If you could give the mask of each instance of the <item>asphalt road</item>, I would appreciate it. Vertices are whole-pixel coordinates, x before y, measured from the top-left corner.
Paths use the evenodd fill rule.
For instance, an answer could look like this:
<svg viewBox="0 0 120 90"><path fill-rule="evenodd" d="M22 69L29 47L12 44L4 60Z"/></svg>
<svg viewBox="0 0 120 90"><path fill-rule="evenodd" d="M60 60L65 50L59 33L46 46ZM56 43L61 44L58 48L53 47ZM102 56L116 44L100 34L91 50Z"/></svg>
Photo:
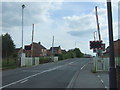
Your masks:
<svg viewBox="0 0 120 90"><path fill-rule="evenodd" d="M69 86L70 82L74 76L77 71L78 71L87 65L91 60L90 58L84 58L78 59L80 58L73 58L75 59L70 59L57 62L48 63L46 64L41 64L37 66L35 66L24 68L26 67L22 68L19 68L12 70L3 71L2 74L2 87L0 88L67 88Z"/></svg>

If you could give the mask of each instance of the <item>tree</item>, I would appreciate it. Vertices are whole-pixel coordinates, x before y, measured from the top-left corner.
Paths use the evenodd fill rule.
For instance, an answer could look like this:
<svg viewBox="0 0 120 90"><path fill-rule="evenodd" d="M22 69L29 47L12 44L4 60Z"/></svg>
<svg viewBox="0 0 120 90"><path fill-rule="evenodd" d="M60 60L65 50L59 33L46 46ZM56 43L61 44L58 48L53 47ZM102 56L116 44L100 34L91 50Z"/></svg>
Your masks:
<svg viewBox="0 0 120 90"><path fill-rule="evenodd" d="M76 56L76 57L80 58L83 57L83 53L78 49L80 48L76 48L75 47L74 52Z"/></svg>
<svg viewBox="0 0 120 90"><path fill-rule="evenodd" d="M7 32L5 35L2 35L2 58L9 58L9 55L10 57L13 53L15 49L15 46L11 37Z"/></svg>

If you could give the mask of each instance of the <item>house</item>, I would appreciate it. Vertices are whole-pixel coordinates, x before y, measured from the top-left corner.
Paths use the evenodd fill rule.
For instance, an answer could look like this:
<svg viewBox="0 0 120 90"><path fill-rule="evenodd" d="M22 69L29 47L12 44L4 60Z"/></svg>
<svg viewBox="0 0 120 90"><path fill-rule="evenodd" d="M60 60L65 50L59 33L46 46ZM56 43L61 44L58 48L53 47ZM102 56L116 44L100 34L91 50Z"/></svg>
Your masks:
<svg viewBox="0 0 120 90"><path fill-rule="evenodd" d="M21 53L24 53L25 55L25 50L23 48L23 51L21 46L20 48L16 48L15 51L18 55L18 57L21 57Z"/></svg>
<svg viewBox="0 0 120 90"><path fill-rule="evenodd" d="M114 42L114 55L116 56L120 56L120 39L119 39L115 41ZM110 49L109 45L106 49L106 51L103 55L105 56L109 56Z"/></svg>
<svg viewBox="0 0 120 90"><path fill-rule="evenodd" d="M31 57L31 56L35 57L46 56L47 54L47 50L46 49L43 45L42 46L40 42L37 43L33 42L33 46L32 48L32 44L28 45L25 45L25 51L26 57ZM31 49L33 48L33 50Z"/></svg>
<svg viewBox="0 0 120 90"><path fill-rule="evenodd" d="M53 54L56 55L62 54L62 51L60 46L56 47L53 47L52 49L52 47L48 50L47 51L48 56L52 56L52 51L53 49Z"/></svg>

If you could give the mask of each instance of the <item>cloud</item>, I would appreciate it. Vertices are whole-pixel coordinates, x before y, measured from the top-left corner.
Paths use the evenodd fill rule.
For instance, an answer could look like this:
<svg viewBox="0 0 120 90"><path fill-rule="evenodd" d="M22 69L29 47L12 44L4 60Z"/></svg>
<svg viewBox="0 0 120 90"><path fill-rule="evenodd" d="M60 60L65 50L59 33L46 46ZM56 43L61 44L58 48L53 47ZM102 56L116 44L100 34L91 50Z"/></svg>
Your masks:
<svg viewBox="0 0 120 90"><path fill-rule="evenodd" d="M91 11L93 12L84 15L76 16L71 16L63 17L63 18L65 21L65 23L68 28L68 33L73 36L82 36L86 35L85 36L90 34L91 32L91 36L95 30L96 32L97 30L97 25L96 21L95 10ZM107 15L106 11L107 12L105 8L99 8L98 11L99 23L101 32L103 32L105 28L106 30L107 28L107 22L106 13ZM106 35L102 36L104 37L105 36L106 38Z"/></svg>
<svg viewBox="0 0 120 90"><path fill-rule="evenodd" d="M79 31L71 31L67 33L73 36L79 37L83 37L87 36L87 38L90 38L88 37L94 33L92 33L90 32L95 30L93 29L94 30L82 31L83 32ZM89 35L88 36L88 34L89 34Z"/></svg>
<svg viewBox="0 0 120 90"><path fill-rule="evenodd" d="M56 6L56 3L49 2L43 3L45 2L38 3L32 2L34 3L29 2L31 3L19 3L11 2L9 3L3 3L2 6L2 26L4 27L8 27L21 26L22 18L22 4L25 4L26 6L23 11L24 11L24 24L25 26L29 26L34 23L34 24L41 23L51 23L53 22L50 15L50 11L53 11L61 8L60 7L59 5L61 4L57 4Z"/></svg>
<svg viewBox="0 0 120 90"><path fill-rule="evenodd" d="M95 11L94 7L96 4L97 3L92 4L87 2L89 4L83 3L70 3L63 4L62 1L60 3L56 2L54 2L54 0L49 1L51 2L36 2L38 3L31 2L27 2L21 3L23 2L11 3L3 3L2 7L3 7L2 13L3 17L3 23L2 21L3 27L3 33L8 32L12 37L17 47L20 47L21 45L21 5L23 4L27 5L26 6L24 10L24 45L29 44L31 43L32 29L32 25L34 22L35 26L34 41L37 42L41 41L40 42L47 48L50 48L52 44L52 37L54 34L55 38L55 46L59 46L59 44L62 48L69 49L75 48L75 42L78 41L81 43L76 42L76 47L78 47L84 52L91 53L93 52L89 50L89 41L92 40L93 40L93 32L96 31L97 31L96 19L95 15ZM106 14L106 8L104 5L98 7L99 21L100 25L100 29L102 37L106 43L108 40L108 31L107 26L108 28ZM113 26L116 28L117 24ZM88 7L84 6L87 5L88 5ZM115 30L115 34L116 36L116 32ZM88 8L89 6L89 10Z"/></svg>
<svg viewBox="0 0 120 90"><path fill-rule="evenodd" d="M77 16L73 16L63 17L64 21L65 19L66 24L69 28L70 29L75 31L79 31L77 30L82 31L83 31L91 29L95 29L96 28L95 21L95 17L93 15L89 14L90 15Z"/></svg>

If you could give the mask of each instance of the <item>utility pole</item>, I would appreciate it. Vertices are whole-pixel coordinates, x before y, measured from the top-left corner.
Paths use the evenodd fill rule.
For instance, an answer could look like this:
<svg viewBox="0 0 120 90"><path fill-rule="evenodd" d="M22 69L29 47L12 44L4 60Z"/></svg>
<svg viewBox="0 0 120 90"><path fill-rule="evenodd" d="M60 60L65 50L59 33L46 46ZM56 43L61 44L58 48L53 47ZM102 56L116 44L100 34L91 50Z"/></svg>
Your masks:
<svg viewBox="0 0 120 90"><path fill-rule="evenodd" d="M33 44L34 32L34 25L33 23L32 34L32 41L31 52L31 57L33 57Z"/></svg>
<svg viewBox="0 0 120 90"><path fill-rule="evenodd" d="M109 36L109 41L110 51L109 49L110 53L109 51L110 58L109 62L110 62L109 77L109 80L110 90L113 90L113 88L117 88L116 74L115 62L114 51L114 45L113 36L113 32L112 19L112 11L111 4L111 0L107 0L107 10L108 18L108 22Z"/></svg>
<svg viewBox="0 0 120 90"><path fill-rule="evenodd" d="M54 37L53 35L52 47L52 61L54 61Z"/></svg>

